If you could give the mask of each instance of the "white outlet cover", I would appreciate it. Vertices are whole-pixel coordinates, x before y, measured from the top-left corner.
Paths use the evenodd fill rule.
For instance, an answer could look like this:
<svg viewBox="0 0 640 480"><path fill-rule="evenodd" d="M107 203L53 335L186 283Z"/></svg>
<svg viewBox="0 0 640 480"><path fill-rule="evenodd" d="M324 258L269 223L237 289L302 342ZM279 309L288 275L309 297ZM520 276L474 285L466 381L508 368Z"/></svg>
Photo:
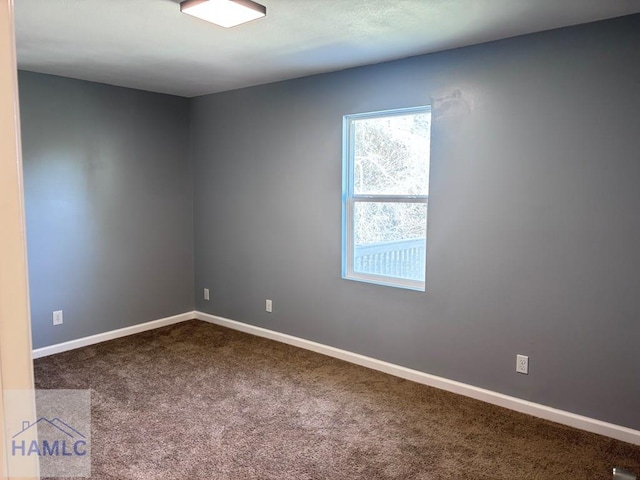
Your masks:
<svg viewBox="0 0 640 480"><path fill-rule="evenodd" d="M527 356L518 354L517 356L516 365L516 372L524 374L528 374L528 369L529 357Z"/></svg>
<svg viewBox="0 0 640 480"><path fill-rule="evenodd" d="M59 325L63 324L63 310L53 311L53 325Z"/></svg>
<svg viewBox="0 0 640 480"><path fill-rule="evenodd" d="M267 299L265 303L265 308L266 312L272 313L272 307L273 309L272 300L268 299Z"/></svg>

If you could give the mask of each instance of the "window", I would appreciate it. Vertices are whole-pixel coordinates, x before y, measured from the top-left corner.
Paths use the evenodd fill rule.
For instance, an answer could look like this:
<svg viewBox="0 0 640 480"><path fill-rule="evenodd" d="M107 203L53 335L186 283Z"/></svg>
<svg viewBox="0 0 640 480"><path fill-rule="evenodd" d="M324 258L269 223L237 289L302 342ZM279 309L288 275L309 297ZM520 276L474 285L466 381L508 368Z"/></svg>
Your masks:
<svg viewBox="0 0 640 480"><path fill-rule="evenodd" d="M429 177L431 107L413 108L344 116L343 186L343 278L424 291L425 286L427 213Z"/></svg>

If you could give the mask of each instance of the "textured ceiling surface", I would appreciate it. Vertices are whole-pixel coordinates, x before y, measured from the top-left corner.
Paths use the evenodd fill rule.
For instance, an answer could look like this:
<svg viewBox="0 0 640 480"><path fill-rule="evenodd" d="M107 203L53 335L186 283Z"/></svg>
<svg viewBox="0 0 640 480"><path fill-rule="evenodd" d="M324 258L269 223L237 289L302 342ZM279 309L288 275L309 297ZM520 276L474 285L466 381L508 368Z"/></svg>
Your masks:
<svg viewBox="0 0 640 480"><path fill-rule="evenodd" d="M259 0L267 9L267 17L230 29L225 29L181 13L178 0L14 0L18 65L22 69L189 97L239 88L400 58L640 12L640 0Z"/></svg>

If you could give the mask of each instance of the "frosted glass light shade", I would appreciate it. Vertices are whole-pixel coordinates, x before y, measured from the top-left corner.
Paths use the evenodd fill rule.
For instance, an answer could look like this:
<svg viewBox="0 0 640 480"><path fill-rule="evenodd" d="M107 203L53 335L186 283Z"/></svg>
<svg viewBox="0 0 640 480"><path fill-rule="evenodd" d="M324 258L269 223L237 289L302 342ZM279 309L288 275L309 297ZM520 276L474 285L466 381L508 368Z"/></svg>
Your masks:
<svg viewBox="0 0 640 480"><path fill-rule="evenodd" d="M250 0L185 0L180 5L181 12L185 13L226 28L235 26L266 16L266 7Z"/></svg>

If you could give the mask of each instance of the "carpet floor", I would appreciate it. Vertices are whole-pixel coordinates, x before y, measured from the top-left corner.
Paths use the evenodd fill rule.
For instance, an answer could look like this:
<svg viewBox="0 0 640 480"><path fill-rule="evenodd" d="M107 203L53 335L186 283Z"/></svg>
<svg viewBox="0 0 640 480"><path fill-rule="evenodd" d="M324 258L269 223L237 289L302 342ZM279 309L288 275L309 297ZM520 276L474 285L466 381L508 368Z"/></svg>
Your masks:
<svg viewBox="0 0 640 480"><path fill-rule="evenodd" d="M613 465L640 472L640 447L591 434L377 372L305 350L195 320L35 360L36 387L43 389L92 389L92 478L101 480L176 479L332 479L448 479L554 479L611 479Z"/></svg>

